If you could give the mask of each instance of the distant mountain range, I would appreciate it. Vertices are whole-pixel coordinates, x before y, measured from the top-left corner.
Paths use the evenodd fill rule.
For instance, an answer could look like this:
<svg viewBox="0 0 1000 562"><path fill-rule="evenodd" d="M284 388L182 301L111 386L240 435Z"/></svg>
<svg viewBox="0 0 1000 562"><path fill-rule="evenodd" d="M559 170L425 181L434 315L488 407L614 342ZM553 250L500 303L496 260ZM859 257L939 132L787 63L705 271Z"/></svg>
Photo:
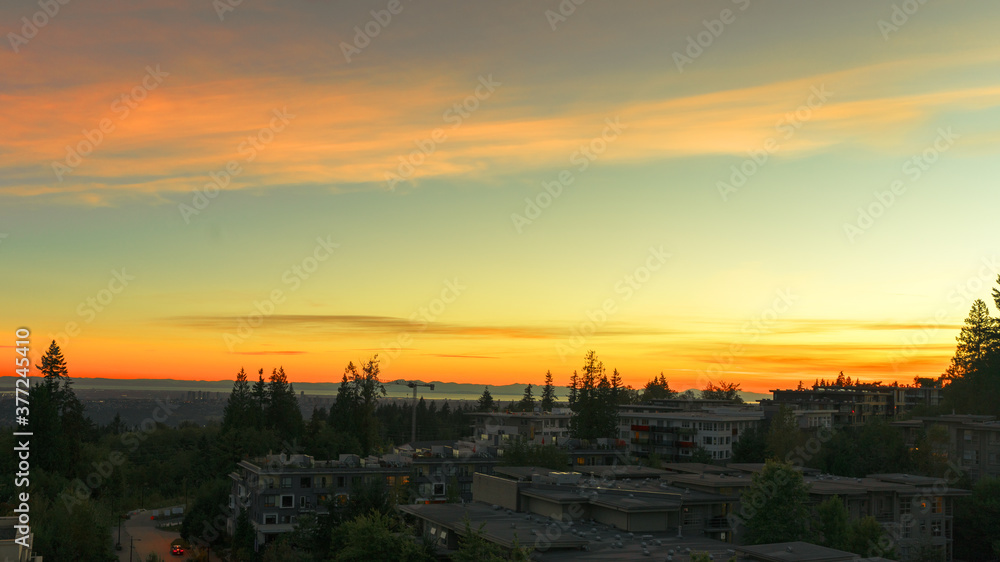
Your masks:
<svg viewBox="0 0 1000 562"><path fill-rule="evenodd" d="M120 391L124 395L153 391L182 392L216 392L228 394L232 388L232 380L207 381L164 379L121 379L99 378L73 378L73 388L78 390L111 391ZM494 399L507 401L520 399L523 395L526 384L491 385L430 381L436 386L433 391L425 387L418 388L418 395L428 399L475 400L482 394L484 387L488 386ZM293 382L294 387L297 392L312 396L335 396L340 382L332 383ZM412 396L412 389L400 384L389 382L384 384L390 398L403 398ZM749 392L739 392L745 402L755 402L765 398L771 398L771 394L764 394ZM0 377L0 389L14 389L14 377ZM566 400L569 391L566 387L556 386L557 400ZM534 395L540 399L541 386L535 385ZM700 390L690 389L697 394ZM415 381L427 385L424 381Z"/></svg>

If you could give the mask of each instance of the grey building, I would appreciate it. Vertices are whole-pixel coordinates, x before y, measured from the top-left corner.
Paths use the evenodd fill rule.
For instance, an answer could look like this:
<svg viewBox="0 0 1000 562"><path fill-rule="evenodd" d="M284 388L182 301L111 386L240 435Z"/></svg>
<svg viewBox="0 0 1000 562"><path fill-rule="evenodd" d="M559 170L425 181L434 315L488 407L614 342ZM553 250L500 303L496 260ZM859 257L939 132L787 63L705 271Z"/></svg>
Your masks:
<svg viewBox="0 0 1000 562"><path fill-rule="evenodd" d="M355 455L342 455L338 461L317 461L307 455L270 455L260 459L241 461L231 475L230 514L227 531L231 534L235 533L236 519L242 507L246 509L256 535L256 545L267 544L279 535L293 530L298 517L305 513L324 514L329 512L328 506L346 506L353 488L380 478L391 488L402 489L409 484L411 467L398 463L363 461Z"/></svg>
<svg viewBox="0 0 1000 562"><path fill-rule="evenodd" d="M620 437L628 443L632 456L644 459L655 453L662 461L671 462L690 458L697 448L704 448L714 460L724 461L732 457L732 445L748 430L758 425L764 418L763 412L754 408L715 408L703 411L679 410L667 405L637 404L619 407Z"/></svg>

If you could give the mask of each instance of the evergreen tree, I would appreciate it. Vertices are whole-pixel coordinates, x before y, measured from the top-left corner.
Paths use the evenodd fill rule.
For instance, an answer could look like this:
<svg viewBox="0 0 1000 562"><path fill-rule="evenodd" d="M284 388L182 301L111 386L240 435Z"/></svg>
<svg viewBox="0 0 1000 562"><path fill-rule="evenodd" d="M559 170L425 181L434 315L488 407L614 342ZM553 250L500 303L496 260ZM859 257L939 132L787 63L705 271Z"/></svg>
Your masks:
<svg viewBox="0 0 1000 562"><path fill-rule="evenodd" d="M258 429L263 429L265 425L265 413L269 400L268 389L267 384L263 376L263 367L258 372L259 377L258 381L254 383L252 390L253 418L254 427Z"/></svg>
<svg viewBox="0 0 1000 562"><path fill-rule="evenodd" d="M84 414L84 407L72 390L66 362L58 345L53 341L36 368L43 377L43 382L29 389L29 403L32 409L25 430L33 433L35 443L32 452L37 455L40 467L69 477L77 476L75 472L81 461L83 443L92 431L94 425Z"/></svg>
<svg viewBox="0 0 1000 562"><path fill-rule="evenodd" d="M844 550L848 547L849 513L842 499L835 494L818 505L816 511L815 529L817 534L815 538L819 545L840 550Z"/></svg>
<svg viewBox="0 0 1000 562"><path fill-rule="evenodd" d="M249 561L253 559L255 538L254 535L254 530L251 524L247 510L241 507L237 518L235 532L233 537L232 552L234 559Z"/></svg>
<svg viewBox="0 0 1000 562"><path fill-rule="evenodd" d="M492 412L494 409L494 402L493 398L490 393L488 387L484 387L484 390L477 403L477 411L482 412Z"/></svg>
<svg viewBox="0 0 1000 562"><path fill-rule="evenodd" d="M774 461L767 461L763 469L753 474L750 486L742 492L740 518L745 526L744 543L752 545L782 542L807 541L811 538L808 531L809 506L809 492L801 474L790 464Z"/></svg>
<svg viewBox="0 0 1000 562"><path fill-rule="evenodd" d="M1000 415L1000 344L998 344L998 321L990 317L988 309L983 301L976 300L957 339L958 343L955 354L945 376L951 382L944 389L944 407L964 413Z"/></svg>
<svg viewBox="0 0 1000 562"><path fill-rule="evenodd" d="M266 427L277 430L282 438L289 440L301 436L303 427L303 421L297 399L284 371L282 366L273 370L268 383L267 392L269 400L265 410Z"/></svg>
<svg viewBox="0 0 1000 562"><path fill-rule="evenodd" d="M551 371L547 371L545 377L540 406L541 406L542 411L551 412L555 404L556 397L553 384L553 379Z"/></svg>
<svg viewBox="0 0 1000 562"><path fill-rule="evenodd" d="M341 562L357 562L381 560L389 560L403 562L434 560L406 533L398 533L399 522L390 515L386 515L376 512L358 516L341 524L333 529L332 551L336 552L330 560Z"/></svg>
<svg viewBox="0 0 1000 562"><path fill-rule="evenodd" d="M954 524L955 534L955 558L967 560L995 560L1000 557L1000 478L986 476L980 479L972 488L972 495L956 499Z"/></svg>
<svg viewBox="0 0 1000 562"><path fill-rule="evenodd" d="M990 317L986 304L978 298L974 303L957 339L958 344L955 355L952 359L948 372L950 378L965 376L985 369L997 344L997 333L995 320Z"/></svg>
<svg viewBox="0 0 1000 562"><path fill-rule="evenodd" d="M485 522L481 522L478 528L472 528L470 519L467 514L464 518L465 533L459 537L459 547L449 558L455 562L505 562L507 559L498 545L484 538L483 533Z"/></svg>
<svg viewBox="0 0 1000 562"><path fill-rule="evenodd" d="M253 398L245 370L241 368L235 379L233 387L224 410L223 429L247 429L253 427Z"/></svg>
<svg viewBox="0 0 1000 562"><path fill-rule="evenodd" d="M885 537L887 534L885 529L873 516L866 516L851 522L848 532L848 541L846 550L864 557L881 557L891 559L897 558L891 538Z"/></svg>
<svg viewBox="0 0 1000 562"><path fill-rule="evenodd" d="M517 409L523 412L532 412L536 402L532 392L533 385L529 384L526 385L522 399L518 404Z"/></svg>
<svg viewBox="0 0 1000 562"><path fill-rule="evenodd" d="M36 367L44 379L44 384L53 392L60 390L62 381L68 378L68 369L62 353L54 339L41 359L41 364Z"/></svg>
<svg viewBox="0 0 1000 562"><path fill-rule="evenodd" d="M618 411L617 394L619 389L615 388L606 376L603 363L599 360L595 352L591 350L585 354L582 372L578 376L575 371L571 382L571 408L575 414L570 421L570 432L573 437L581 439L614 438L618 434Z"/></svg>
<svg viewBox="0 0 1000 562"><path fill-rule="evenodd" d="M662 371L658 378L654 376L651 380L646 383L641 395L641 399L644 403L653 400L671 399L677 396L677 392L671 389Z"/></svg>
<svg viewBox="0 0 1000 562"><path fill-rule="evenodd" d="M349 362L344 372L335 405L331 410L331 422L337 430L349 432L356 436L361 445L361 452L365 455L371 454L377 447L380 441L380 428L376 414L379 399L387 394L384 385L379 379L380 373L378 357L376 355L361 365L360 371L353 362ZM421 418L418 408L418 426Z"/></svg>
<svg viewBox="0 0 1000 562"><path fill-rule="evenodd" d="M767 450L772 457L782 461L787 461L789 455L801 441L801 433L792 410L789 406L782 404L778 412L771 420L767 438Z"/></svg>
<svg viewBox="0 0 1000 562"><path fill-rule="evenodd" d="M767 442L768 432L763 424L756 424L745 430L737 436L732 445L732 462L741 463L764 463L767 457Z"/></svg>

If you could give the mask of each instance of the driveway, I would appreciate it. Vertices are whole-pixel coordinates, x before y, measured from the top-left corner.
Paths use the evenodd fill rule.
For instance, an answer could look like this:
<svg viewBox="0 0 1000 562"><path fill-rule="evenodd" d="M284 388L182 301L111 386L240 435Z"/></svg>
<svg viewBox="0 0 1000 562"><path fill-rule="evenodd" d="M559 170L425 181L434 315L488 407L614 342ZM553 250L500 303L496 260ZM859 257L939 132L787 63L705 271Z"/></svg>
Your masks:
<svg viewBox="0 0 1000 562"><path fill-rule="evenodd" d="M129 552L130 538L132 538L132 546L133 550L131 562L144 562L149 553L154 553L166 560L181 560L190 559L190 552L182 556L175 556L171 554L170 544L181 535L177 532L167 531L156 528L157 521L151 519L151 510L135 511L131 518L123 523L121 543L123 547L122 551L118 552L119 561L126 562L130 561ZM117 541L117 527L112 527L113 540Z"/></svg>

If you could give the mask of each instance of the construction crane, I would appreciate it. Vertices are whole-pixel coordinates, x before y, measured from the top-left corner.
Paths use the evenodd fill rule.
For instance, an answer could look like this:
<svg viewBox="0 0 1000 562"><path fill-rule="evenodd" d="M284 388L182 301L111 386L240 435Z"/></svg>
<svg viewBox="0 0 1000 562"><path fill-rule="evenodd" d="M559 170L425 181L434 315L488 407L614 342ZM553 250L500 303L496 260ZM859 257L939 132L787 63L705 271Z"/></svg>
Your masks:
<svg viewBox="0 0 1000 562"><path fill-rule="evenodd" d="M432 383L422 383L415 381L407 381L402 379L398 379L392 383L408 386L413 389L413 400L411 434L411 447L416 441L416 422L417 400L417 389L422 386L428 387L432 392L436 386Z"/></svg>

